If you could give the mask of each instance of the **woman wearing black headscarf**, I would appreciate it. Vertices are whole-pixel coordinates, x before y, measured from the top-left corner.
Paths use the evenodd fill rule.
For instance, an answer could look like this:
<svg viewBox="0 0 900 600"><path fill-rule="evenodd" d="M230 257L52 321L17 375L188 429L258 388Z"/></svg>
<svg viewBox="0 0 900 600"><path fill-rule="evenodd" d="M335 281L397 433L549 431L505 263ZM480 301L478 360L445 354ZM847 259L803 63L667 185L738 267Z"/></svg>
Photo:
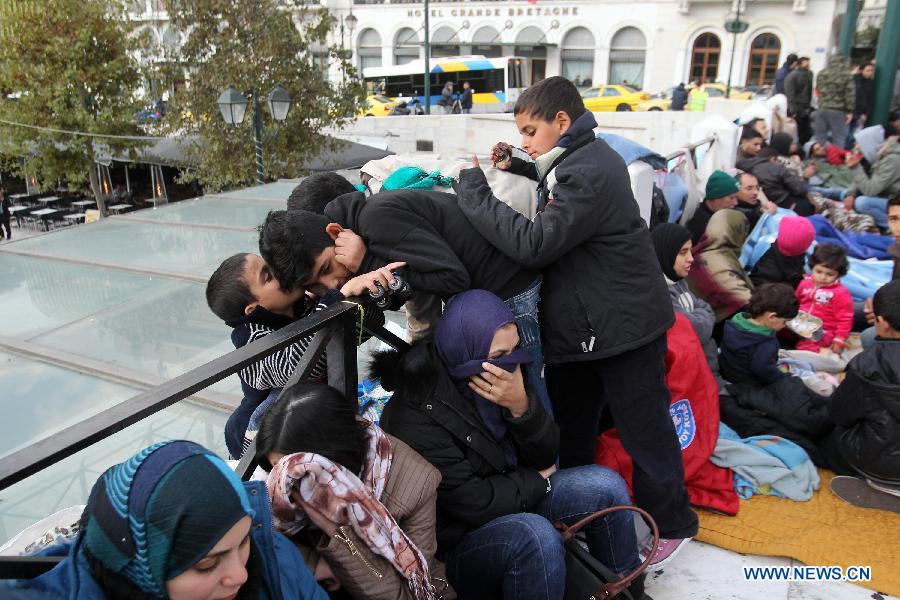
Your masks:
<svg viewBox="0 0 900 600"><path fill-rule="evenodd" d="M630 503L626 485L618 474L597 464L557 471L558 430L522 376L532 362L527 352L518 347L519 337L512 312L497 296L482 290L471 290L452 297L432 339L421 340L404 354L384 353L376 359L375 370L385 388L395 392L380 421L384 429L416 450L442 473L442 480L438 490L438 555L446 562L448 578L461 598L561 599L565 590L564 546L552 523L558 520L571 524L586 515L610 506ZM614 571L625 576L639 565L634 527L630 514L620 511L586 528L589 551ZM630 586L634 598L643 598L643 576Z"/></svg>
<svg viewBox="0 0 900 600"><path fill-rule="evenodd" d="M691 323L702 345L705 357L713 374L719 383L720 391L724 386L718 368L718 349L712 336L716 322L715 313L709 304L691 291L685 279L689 273L694 261L690 231L681 225L672 223L664 223L658 225L651 231L651 235L659 263L667 281L670 297L674 310L685 315Z"/></svg>

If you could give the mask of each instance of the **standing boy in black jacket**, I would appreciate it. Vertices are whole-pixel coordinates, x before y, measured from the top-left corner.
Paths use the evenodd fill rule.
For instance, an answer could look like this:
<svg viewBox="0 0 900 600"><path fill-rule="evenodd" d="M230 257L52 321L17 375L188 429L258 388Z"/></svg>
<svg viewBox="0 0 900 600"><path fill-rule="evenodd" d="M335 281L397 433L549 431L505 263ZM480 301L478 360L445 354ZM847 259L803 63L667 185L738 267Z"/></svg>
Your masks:
<svg viewBox="0 0 900 600"><path fill-rule="evenodd" d="M539 211L532 222L494 198L481 169L462 170L457 188L459 205L473 227L505 255L528 267L544 269L544 287L541 311L541 327L547 365L546 373L561 434L560 467L594 464L599 419L604 408L608 407L623 444L633 460L635 501L655 518L665 539L653 561L659 563L672 557L698 529L697 515L691 510L685 488L681 451L669 411L670 394L665 384L666 331L675 322L667 289L646 224L641 220L624 161L605 143L594 136L595 119L586 109L574 85L563 77L551 77L526 90L519 98L514 111L523 146L535 163L495 156L501 166L538 179Z"/></svg>

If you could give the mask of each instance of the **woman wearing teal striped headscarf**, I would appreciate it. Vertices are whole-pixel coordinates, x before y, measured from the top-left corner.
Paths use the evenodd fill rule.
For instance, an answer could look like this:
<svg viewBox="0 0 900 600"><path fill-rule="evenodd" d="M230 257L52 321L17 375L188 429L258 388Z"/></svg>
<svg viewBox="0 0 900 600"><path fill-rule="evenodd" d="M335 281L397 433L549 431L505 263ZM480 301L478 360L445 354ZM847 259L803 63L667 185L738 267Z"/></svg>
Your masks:
<svg viewBox="0 0 900 600"><path fill-rule="evenodd" d="M94 485L82 518L82 530L72 544L50 550L68 557L51 571L34 580L13 582L0 590L0 598L130 599L233 600L238 598L327 600L292 543L271 529L271 516L264 484L257 482L243 483L221 458L193 442L169 441L150 446L128 460L107 470Z"/></svg>

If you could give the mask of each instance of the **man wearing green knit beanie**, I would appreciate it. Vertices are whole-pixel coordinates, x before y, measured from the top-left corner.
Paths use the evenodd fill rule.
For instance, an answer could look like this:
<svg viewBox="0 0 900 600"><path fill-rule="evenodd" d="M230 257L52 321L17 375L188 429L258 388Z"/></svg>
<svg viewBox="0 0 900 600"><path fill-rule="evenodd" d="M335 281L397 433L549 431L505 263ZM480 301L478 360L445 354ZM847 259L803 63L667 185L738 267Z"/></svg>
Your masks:
<svg viewBox="0 0 900 600"><path fill-rule="evenodd" d="M708 223L713 214L719 210L735 208L737 204L737 194L740 188L739 184L735 178L720 170L715 170L707 181L705 191L705 199L698 207L686 226L691 233L692 241L696 246L705 231Z"/></svg>

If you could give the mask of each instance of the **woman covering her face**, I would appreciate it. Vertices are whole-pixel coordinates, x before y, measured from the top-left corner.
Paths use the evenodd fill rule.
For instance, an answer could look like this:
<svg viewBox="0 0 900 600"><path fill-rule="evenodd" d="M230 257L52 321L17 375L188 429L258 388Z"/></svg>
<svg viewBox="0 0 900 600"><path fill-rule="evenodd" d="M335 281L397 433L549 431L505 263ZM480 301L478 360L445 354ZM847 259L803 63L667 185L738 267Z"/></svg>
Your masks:
<svg viewBox="0 0 900 600"><path fill-rule="evenodd" d="M519 335L512 311L495 294L482 290L469 290L451 298L432 338L419 341L404 353L384 353L377 358L376 370L385 388L395 391L381 419L385 430L405 441L442 473L437 495L437 531L439 556L445 560L450 582L462 598L562 599L565 589L565 555L562 540L552 523L560 520L571 524L586 515L613 505L630 503L627 488L619 474L598 464L559 470L555 467L559 446L559 431L528 384L525 370L532 367L530 355L519 347ZM586 540L592 555L615 571L626 576L640 564L632 516L619 511L586 527ZM643 598L643 577L629 588L635 598Z"/></svg>

